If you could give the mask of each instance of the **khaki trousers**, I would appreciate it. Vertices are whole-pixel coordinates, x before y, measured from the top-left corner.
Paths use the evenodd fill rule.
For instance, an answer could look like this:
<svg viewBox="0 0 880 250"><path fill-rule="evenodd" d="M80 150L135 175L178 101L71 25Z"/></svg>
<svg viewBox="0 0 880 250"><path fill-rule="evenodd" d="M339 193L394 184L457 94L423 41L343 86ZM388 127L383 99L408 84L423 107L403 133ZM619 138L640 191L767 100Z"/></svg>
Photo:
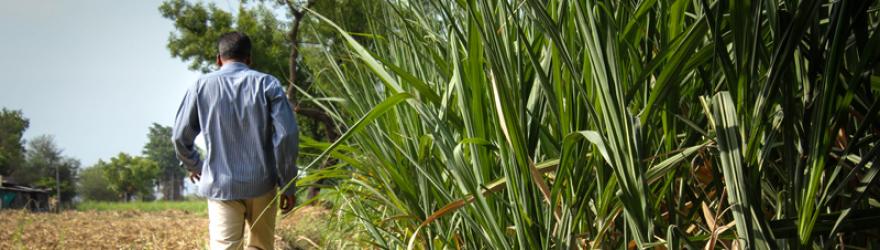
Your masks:
<svg viewBox="0 0 880 250"><path fill-rule="evenodd" d="M274 232L277 209L276 202L272 202L276 192L273 190L267 193L251 199L222 201L218 200L208 200L210 248L214 250L223 249L241 249L245 246L249 249L274 250ZM249 238L246 245L243 239L244 231L248 231Z"/></svg>

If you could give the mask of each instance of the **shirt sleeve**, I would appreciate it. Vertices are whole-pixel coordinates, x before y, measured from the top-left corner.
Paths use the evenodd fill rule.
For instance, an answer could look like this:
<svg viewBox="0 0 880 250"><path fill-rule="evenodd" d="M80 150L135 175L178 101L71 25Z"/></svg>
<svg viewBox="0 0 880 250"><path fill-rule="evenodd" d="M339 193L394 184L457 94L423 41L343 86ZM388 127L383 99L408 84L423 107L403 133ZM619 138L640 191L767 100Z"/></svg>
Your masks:
<svg viewBox="0 0 880 250"><path fill-rule="evenodd" d="M293 112L288 102L285 94L277 79L272 79L266 91L269 108L271 128L273 132L271 136L276 169L280 188L284 188L289 183L291 184L287 189L281 190L284 194L290 196L294 195L296 191L294 182L298 172L298 168L296 164L298 153L298 126Z"/></svg>
<svg viewBox="0 0 880 250"><path fill-rule="evenodd" d="M186 169L193 172L201 173L201 158L194 144L195 137L201 132L198 110L198 82L188 89L178 110L172 130L172 140L177 157Z"/></svg>

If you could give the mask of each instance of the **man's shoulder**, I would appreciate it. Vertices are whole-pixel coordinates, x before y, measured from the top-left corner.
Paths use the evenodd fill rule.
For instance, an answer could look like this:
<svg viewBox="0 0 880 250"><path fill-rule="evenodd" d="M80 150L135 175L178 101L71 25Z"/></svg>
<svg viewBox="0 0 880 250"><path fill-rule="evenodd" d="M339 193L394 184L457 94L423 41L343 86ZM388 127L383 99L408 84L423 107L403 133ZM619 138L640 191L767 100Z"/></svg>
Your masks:
<svg viewBox="0 0 880 250"><path fill-rule="evenodd" d="M219 71L221 70L218 70L214 71L205 73L198 77L197 85L199 83L203 83L208 81L212 81L224 75L224 72Z"/></svg>
<svg viewBox="0 0 880 250"><path fill-rule="evenodd" d="M280 81L272 75L251 69L240 70L232 72L219 70L204 74L198 78L198 80L191 86L197 90L207 86L213 86L220 82L224 82L223 78L238 78L239 80L234 81L242 81L263 86L259 89L268 88L273 88L273 86L280 86Z"/></svg>
<svg viewBox="0 0 880 250"><path fill-rule="evenodd" d="M253 78L257 80L263 81L267 83L278 82L277 78L269 74L264 73L253 69L247 69L244 73L249 77Z"/></svg>
<svg viewBox="0 0 880 250"><path fill-rule="evenodd" d="M267 84L274 82L278 82L277 78L269 74L264 73L253 69L247 69L239 71L231 72L219 70L204 74L199 77L199 82L208 82L215 81L219 78L226 77L242 77L249 78L249 80L259 82L264 82Z"/></svg>

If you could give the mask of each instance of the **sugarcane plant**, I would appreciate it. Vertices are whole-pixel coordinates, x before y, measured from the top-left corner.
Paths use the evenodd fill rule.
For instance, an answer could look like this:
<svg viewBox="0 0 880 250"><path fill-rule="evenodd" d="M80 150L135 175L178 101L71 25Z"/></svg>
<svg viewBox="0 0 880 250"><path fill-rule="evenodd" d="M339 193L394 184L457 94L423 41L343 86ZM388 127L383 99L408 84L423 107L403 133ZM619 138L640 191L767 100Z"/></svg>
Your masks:
<svg viewBox="0 0 880 250"><path fill-rule="evenodd" d="M357 221L370 247L420 249L723 248L758 249L876 247L880 223L877 178L880 94L880 16L877 1L715 0L570 1L562 0L452 0L382 1L384 15L370 17L371 34L350 34L316 12L313 16L336 28L348 47L347 53L324 53L331 65L321 72L334 82L321 91L345 102L318 104L348 130L333 144L305 143L324 151L306 170L327 155L340 160L339 164L316 173L348 177L336 190L344 199L339 208ZM368 47L358 43L355 37L372 40Z"/></svg>

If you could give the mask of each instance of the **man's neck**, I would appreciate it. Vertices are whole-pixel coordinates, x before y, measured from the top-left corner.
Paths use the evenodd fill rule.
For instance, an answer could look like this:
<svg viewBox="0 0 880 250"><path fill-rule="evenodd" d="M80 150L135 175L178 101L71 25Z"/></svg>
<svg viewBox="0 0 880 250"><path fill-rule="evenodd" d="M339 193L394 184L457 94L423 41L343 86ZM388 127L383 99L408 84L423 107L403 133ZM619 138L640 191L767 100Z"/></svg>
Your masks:
<svg viewBox="0 0 880 250"><path fill-rule="evenodd" d="M227 59L229 60L223 60L221 61L223 65L235 64L236 63L248 65L246 63L241 61L232 59Z"/></svg>
<svg viewBox="0 0 880 250"><path fill-rule="evenodd" d="M238 61L234 60L225 60L227 61L222 61L222 66L221 64L220 69L231 68L229 67L239 68L243 67L248 69L249 65L243 62Z"/></svg>

